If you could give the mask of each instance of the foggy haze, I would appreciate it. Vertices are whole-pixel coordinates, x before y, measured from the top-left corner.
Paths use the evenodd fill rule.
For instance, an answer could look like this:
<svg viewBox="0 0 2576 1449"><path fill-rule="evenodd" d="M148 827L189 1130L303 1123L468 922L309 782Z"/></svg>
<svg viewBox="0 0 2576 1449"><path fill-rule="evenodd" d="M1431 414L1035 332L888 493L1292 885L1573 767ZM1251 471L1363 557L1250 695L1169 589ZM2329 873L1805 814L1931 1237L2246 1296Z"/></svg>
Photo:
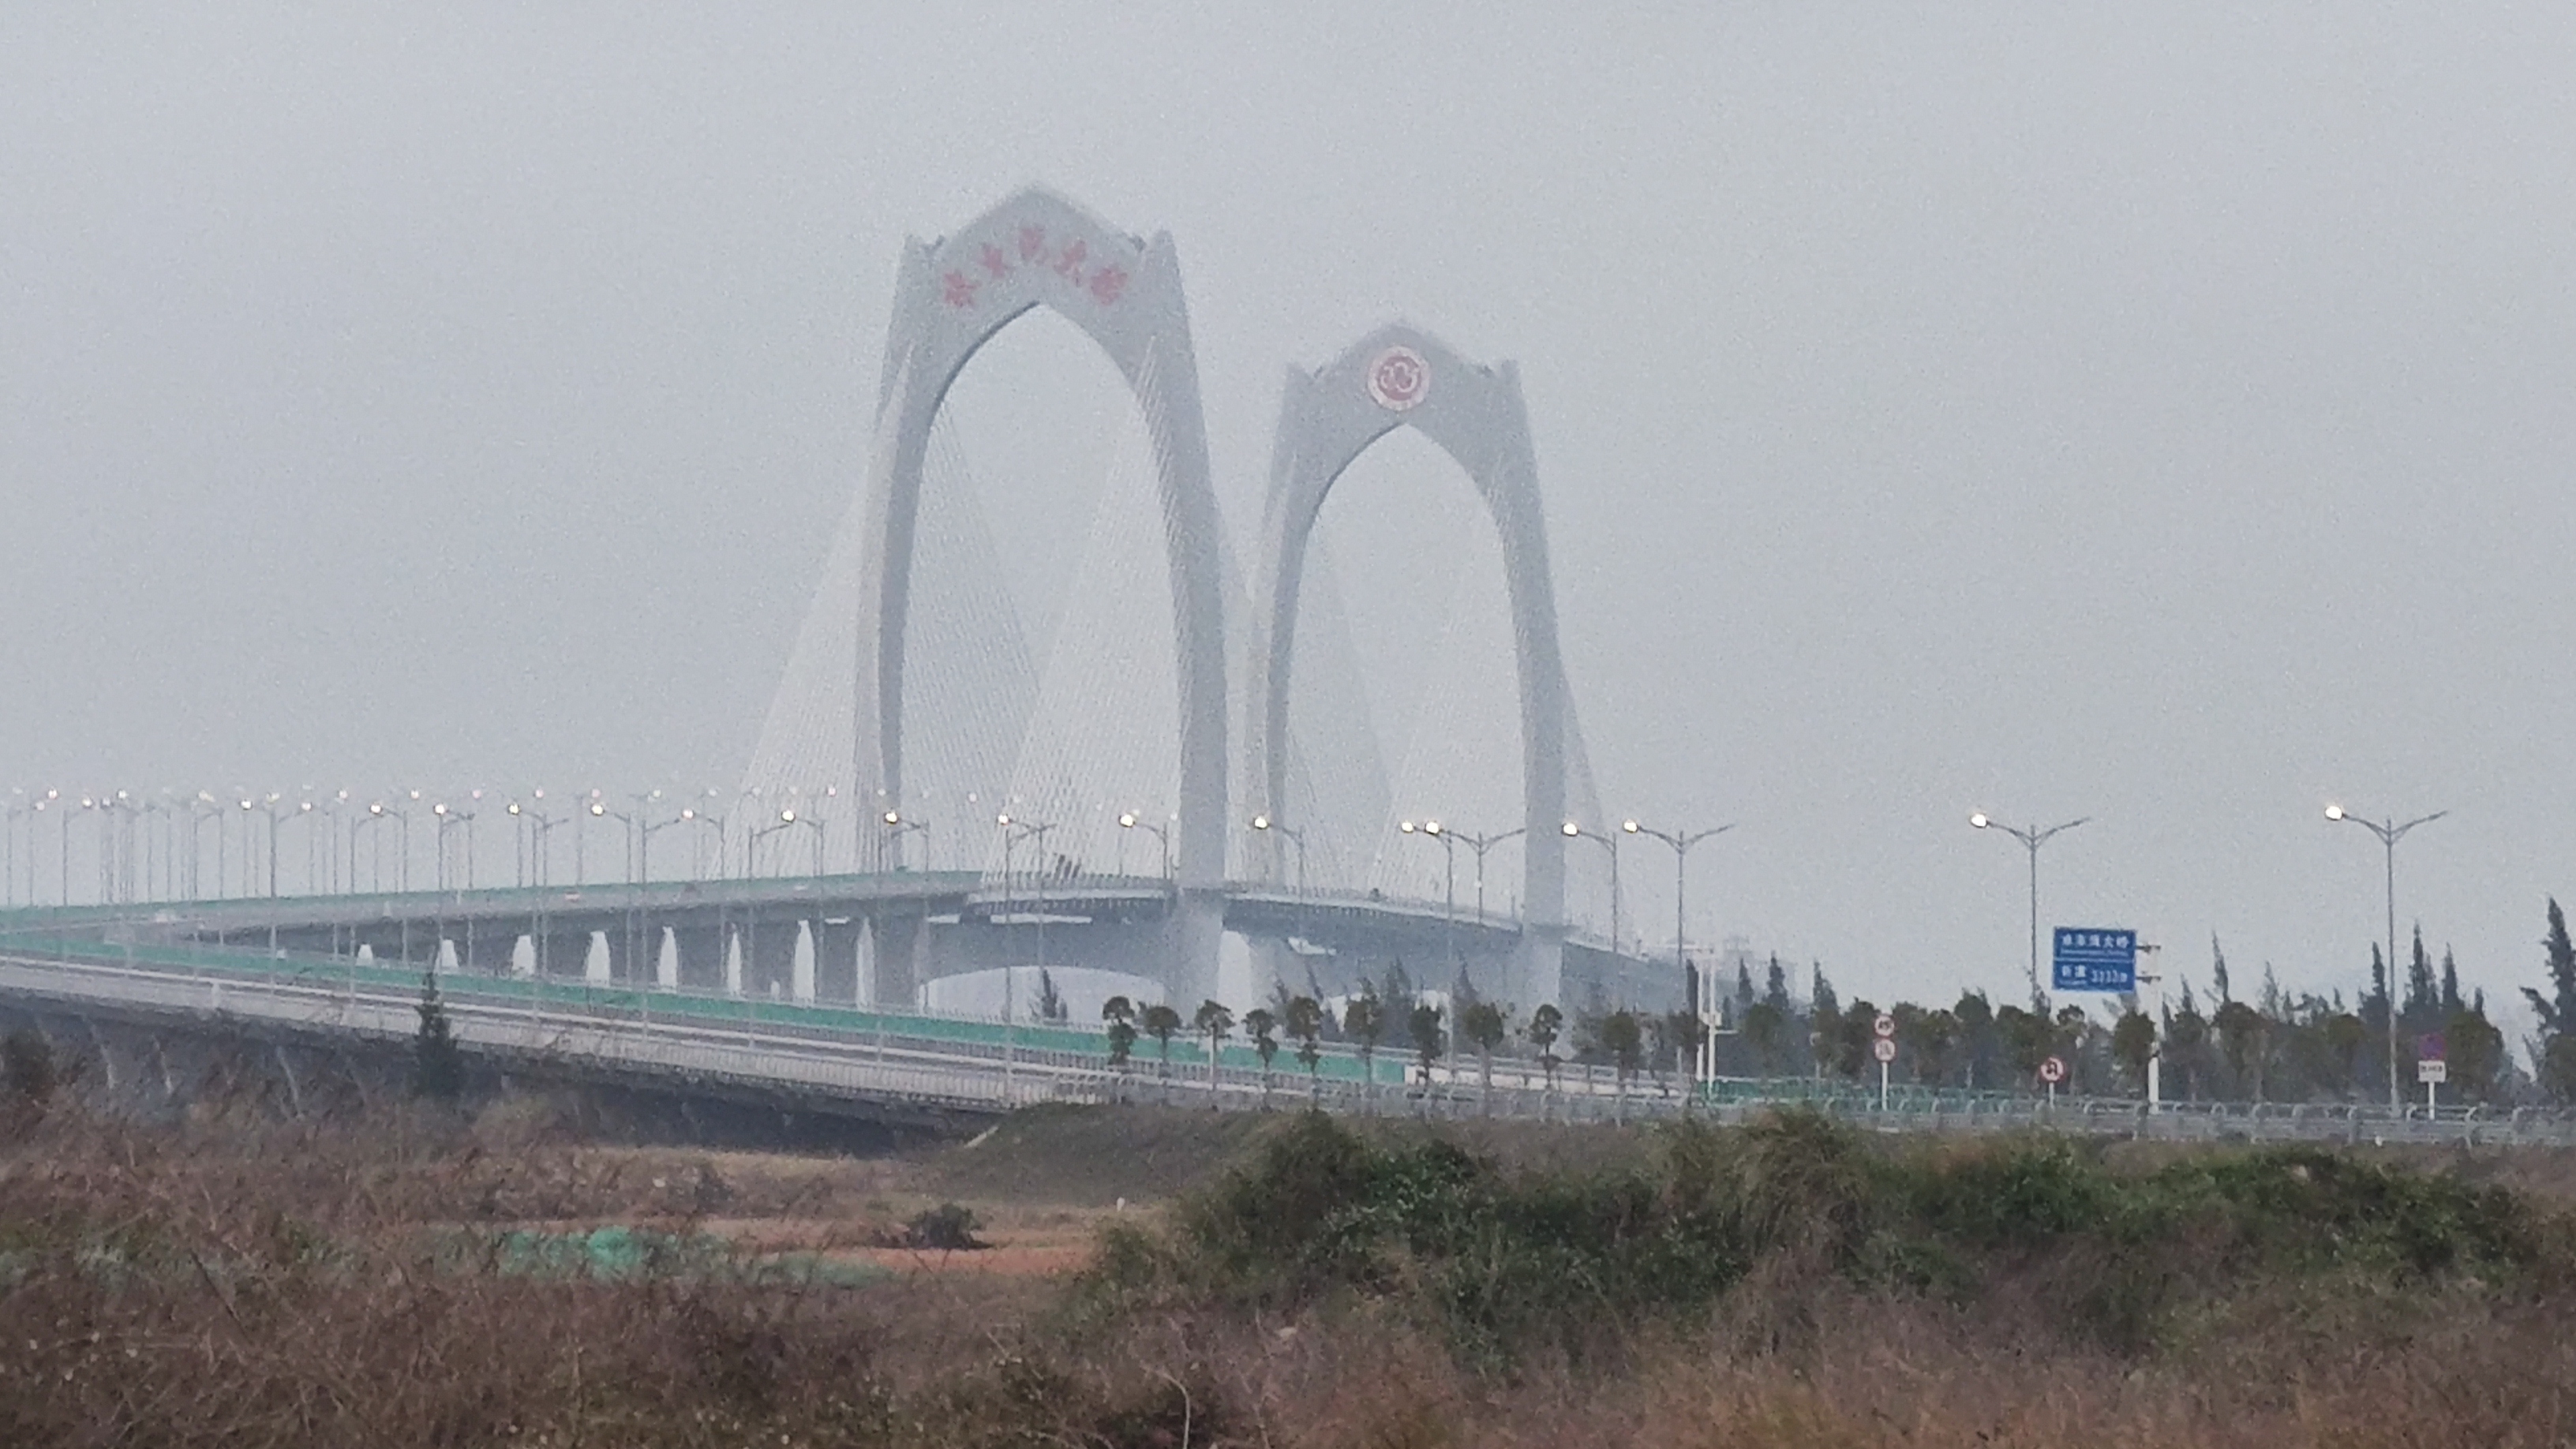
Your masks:
<svg viewBox="0 0 2576 1449"><path fill-rule="evenodd" d="M1847 995L2018 994L2025 947L2024 856L1967 813L2033 824L2095 816L2043 855L2044 922L2136 926L2204 988L2213 931L2245 990L2270 962L2286 987L2358 993L2382 917L2377 843L2320 815L2329 799L2374 816L2452 810L2399 851L2399 906L2496 1006L2539 972L2543 898L2576 894L2576 577L2576 241L2576 18L2560 7L1893 11L1376 5L1217 12L1199 7L754 7L120 16L20 5L0 24L0 789L698 787L738 780L864 463L897 254L1033 180L1180 249L1225 523L1241 553L1258 521L1282 379L1399 316L1485 361L1518 360L1532 411L1568 670L1607 811L1670 827L1742 823L1692 856L1691 928L1823 965ZM956 399L1024 614L1055 610L1127 406L1108 365L1069 328L1014 327L961 380ZM1429 447L1380 447L1333 495L1325 528L1390 769L1461 575L1500 616L1500 569L1463 475ZM1670 856L1635 854L1628 909L1669 920Z"/></svg>

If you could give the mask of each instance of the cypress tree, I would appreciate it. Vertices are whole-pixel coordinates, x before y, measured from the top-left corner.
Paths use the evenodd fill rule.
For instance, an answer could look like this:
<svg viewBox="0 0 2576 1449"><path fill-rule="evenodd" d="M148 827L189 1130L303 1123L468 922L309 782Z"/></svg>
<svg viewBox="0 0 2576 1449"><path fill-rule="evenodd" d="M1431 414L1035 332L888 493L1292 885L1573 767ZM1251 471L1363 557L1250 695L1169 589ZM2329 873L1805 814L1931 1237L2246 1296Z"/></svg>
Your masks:
<svg viewBox="0 0 2576 1449"><path fill-rule="evenodd" d="M433 972L424 972L422 996L418 1008L419 1025L416 1034L411 1086L415 1097L453 1104L462 1095L464 1070L461 1054Z"/></svg>

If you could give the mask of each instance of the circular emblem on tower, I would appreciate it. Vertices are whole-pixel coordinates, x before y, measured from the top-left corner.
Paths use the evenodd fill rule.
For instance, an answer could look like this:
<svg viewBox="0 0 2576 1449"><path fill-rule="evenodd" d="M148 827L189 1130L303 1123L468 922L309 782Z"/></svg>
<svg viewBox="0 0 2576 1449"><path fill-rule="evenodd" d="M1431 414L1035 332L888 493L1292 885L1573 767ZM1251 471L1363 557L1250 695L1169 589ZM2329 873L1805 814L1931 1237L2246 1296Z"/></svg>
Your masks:
<svg viewBox="0 0 2576 1449"><path fill-rule="evenodd" d="M1397 345L1380 352L1370 363L1367 373L1367 387L1370 396L1378 405L1390 411L1403 412L1418 406L1427 396L1430 374L1427 362L1420 353L1407 346Z"/></svg>

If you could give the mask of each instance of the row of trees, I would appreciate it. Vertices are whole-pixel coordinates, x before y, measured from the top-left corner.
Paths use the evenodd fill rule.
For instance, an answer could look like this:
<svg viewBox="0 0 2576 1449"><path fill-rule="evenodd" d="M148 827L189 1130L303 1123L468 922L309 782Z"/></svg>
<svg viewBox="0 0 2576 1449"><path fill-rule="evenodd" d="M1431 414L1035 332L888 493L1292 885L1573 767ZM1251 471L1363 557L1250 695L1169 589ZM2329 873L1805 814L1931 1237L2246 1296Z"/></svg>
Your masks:
<svg viewBox="0 0 2576 1449"><path fill-rule="evenodd" d="M2094 1010L2036 993L2029 1003L1993 1003L1983 991L1964 991L1947 1006L1898 1001L1883 1008L1895 1023L1897 1081L1942 1090L2028 1089L2046 1058L2063 1060L2072 1092L2144 1095L2151 1062L2159 1062L2167 1101L2281 1102L2380 1101L2388 1097L2392 1024L2400 1089L2412 1092L2417 1054L2439 1036L2451 1101L2500 1103L2546 1097L2576 1104L2576 950L2558 902L2550 900L2544 947L2547 989L2523 989L2541 1024L2524 1072L2491 1018L2483 990L2464 991L2452 952L2433 958L2418 929L2400 982L2374 947L2366 987L2356 995L2285 992L2266 965L2258 988L2240 996L2222 944L2213 936L2205 992L2184 974L2160 1007L2123 995ZM1475 1050L1489 1080L1494 1055L1512 1049L1536 1058L1551 1079L1566 1059L1614 1068L1623 1082L1675 1072L1690 1058L1702 1027L1690 1012L1646 1013L1594 1004L1571 1015L1550 1003L1519 1019L1460 979L1445 1005L1417 990L1398 963L1329 1012L1318 989L1303 995L1277 984L1272 1002L1241 1015L1211 1000L1186 1019L1174 1008L1113 998L1104 1010L1112 1060L1124 1067L1141 1035L1157 1041L1164 1073L1175 1037L1204 1038L1210 1063L1239 1026L1268 1069L1285 1044L1311 1076L1319 1076L1322 1043L1346 1042L1369 1071L1382 1049L1407 1047L1424 1075L1452 1050ZM1713 1064L1719 1075L1863 1082L1874 1078L1873 1025L1883 1009L1867 999L1842 1000L1820 965L1808 968L1804 993L1791 990L1789 969L1775 955L1757 984L1752 961L1739 962Z"/></svg>

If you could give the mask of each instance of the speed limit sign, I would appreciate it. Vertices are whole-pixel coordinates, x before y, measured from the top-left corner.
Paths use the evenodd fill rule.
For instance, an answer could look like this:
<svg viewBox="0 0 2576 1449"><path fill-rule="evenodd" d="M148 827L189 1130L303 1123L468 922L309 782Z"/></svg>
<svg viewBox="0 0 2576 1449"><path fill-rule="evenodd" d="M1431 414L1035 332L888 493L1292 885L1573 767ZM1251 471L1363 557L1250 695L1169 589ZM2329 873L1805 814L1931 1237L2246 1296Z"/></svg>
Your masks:
<svg viewBox="0 0 2576 1449"><path fill-rule="evenodd" d="M1883 1064L1892 1063L1897 1055L1897 1045L1891 1038L1882 1037L1873 1042L1873 1052L1876 1060Z"/></svg>
<svg viewBox="0 0 2576 1449"><path fill-rule="evenodd" d="M1891 1014L1880 1013L1875 1016L1872 1025L1873 1033L1880 1039L1891 1039L1896 1033L1896 1023Z"/></svg>
<svg viewBox="0 0 2576 1449"><path fill-rule="evenodd" d="M2050 1056L2040 1064L2039 1075L2043 1081L2053 1086L2063 1081L2066 1076L2066 1065L2063 1060L2055 1056Z"/></svg>

